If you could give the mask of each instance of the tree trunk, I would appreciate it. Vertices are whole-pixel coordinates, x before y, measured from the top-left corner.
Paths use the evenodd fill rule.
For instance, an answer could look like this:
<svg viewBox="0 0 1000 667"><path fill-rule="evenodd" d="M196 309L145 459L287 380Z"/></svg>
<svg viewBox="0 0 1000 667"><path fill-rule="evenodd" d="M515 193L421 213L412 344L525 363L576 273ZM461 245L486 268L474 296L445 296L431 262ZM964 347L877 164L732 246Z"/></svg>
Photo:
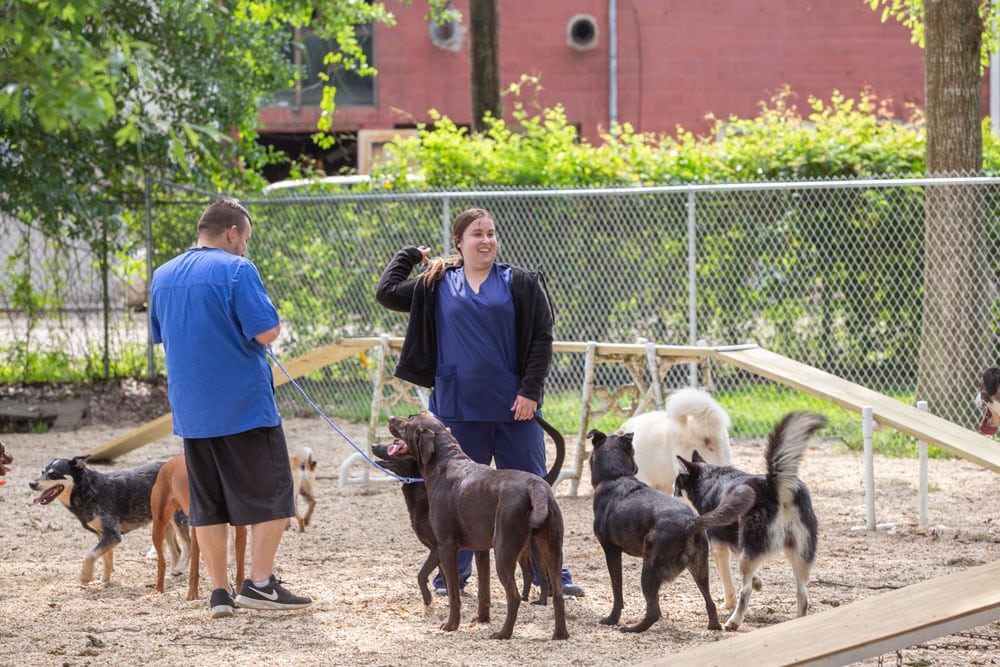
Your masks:
<svg viewBox="0 0 1000 667"><path fill-rule="evenodd" d="M917 398L928 401L931 412L969 427L977 420L970 404L983 369L992 363L987 358L992 347L987 340L989 316L988 290L981 249L974 240L982 237L983 213L977 191L971 186L929 186L926 193L924 261L924 290ZM979 173L982 163L980 54L983 29L978 0L951 0L925 3L925 66L927 122L927 175L940 176Z"/></svg>
<svg viewBox="0 0 1000 667"><path fill-rule="evenodd" d="M470 67L473 129L478 132L485 130L483 119L488 111L495 117L500 117L499 48L497 6L497 0L470 0Z"/></svg>

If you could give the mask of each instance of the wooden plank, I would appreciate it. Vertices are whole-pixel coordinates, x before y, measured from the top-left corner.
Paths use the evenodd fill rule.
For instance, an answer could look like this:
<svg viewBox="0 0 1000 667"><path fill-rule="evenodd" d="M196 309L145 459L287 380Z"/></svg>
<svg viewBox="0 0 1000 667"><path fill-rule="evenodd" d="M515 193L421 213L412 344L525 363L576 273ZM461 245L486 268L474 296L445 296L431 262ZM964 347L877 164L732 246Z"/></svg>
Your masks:
<svg viewBox="0 0 1000 667"><path fill-rule="evenodd" d="M867 405L872 406L876 422L884 426L889 426L1000 473L1000 447L992 440L940 418L828 373L754 346L716 347L655 345L656 356L673 358L679 363L695 363L709 357L732 364L791 387L804 391L856 412ZM281 364L292 377L296 378L378 345L380 339L376 337L343 338ZM112 459L147 443L170 434L172 430L172 417L168 414L92 450L91 457L96 461ZM646 345L596 343L597 356L645 356ZM557 352L584 353L589 343L572 341L557 341L552 345ZM289 380L279 369L274 368L275 386L284 384ZM397 352L401 349L403 338L395 337L388 340L390 349Z"/></svg>
<svg viewBox="0 0 1000 667"><path fill-rule="evenodd" d="M886 654L946 635L980 626L1000 618L1000 588L996 584L1000 575L1000 561L951 575L923 582L836 608L766 627L720 636L719 641L653 660L644 665L662 667L710 667L790 665L828 666L843 665Z"/></svg>
<svg viewBox="0 0 1000 667"><path fill-rule="evenodd" d="M713 350L713 358L741 367L754 373L827 400L839 406L860 413L863 406L871 406L875 420L879 425L893 428L996 472L1000 472L1000 446L992 439L937 416L834 375L760 348L735 350Z"/></svg>
<svg viewBox="0 0 1000 667"><path fill-rule="evenodd" d="M367 337L365 338L342 338L285 362L280 360L283 366L294 379L340 361L355 354L358 354L379 344L379 337ZM272 366L276 387L288 382L288 378L277 368Z"/></svg>
<svg viewBox="0 0 1000 667"><path fill-rule="evenodd" d="M335 342L322 346L281 364L293 378L297 378L375 346L379 344L379 338L342 338ZM142 446L171 434L173 426L172 413L167 413L142 426L94 448L89 454L92 460L96 462L112 460ZM288 383L288 377L277 368L272 366L275 387Z"/></svg>
<svg viewBox="0 0 1000 667"><path fill-rule="evenodd" d="M712 355L712 348L696 346L664 345L654 345L658 356L676 357L681 356L696 360ZM616 355L644 357L646 348L645 344L607 343L595 342L597 356L609 356ZM553 341L553 350L557 352L580 353L585 353L590 343L579 341Z"/></svg>
<svg viewBox="0 0 1000 667"><path fill-rule="evenodd" d="M95 462L110 461L144 445L172 434L172 413L167 413L131 431L94 448L89 453L91 460Z"/></svg>

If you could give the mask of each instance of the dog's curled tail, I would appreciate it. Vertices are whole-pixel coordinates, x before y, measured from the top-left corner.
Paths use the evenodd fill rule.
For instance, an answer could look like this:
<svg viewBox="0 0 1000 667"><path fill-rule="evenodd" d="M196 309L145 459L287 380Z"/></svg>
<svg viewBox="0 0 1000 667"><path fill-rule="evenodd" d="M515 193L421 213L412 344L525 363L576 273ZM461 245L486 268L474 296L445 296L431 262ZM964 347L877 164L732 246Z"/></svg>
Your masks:
<svg viewBox="0 0 1000 667"><path fill-rule="evenodd" d="M543 429L552 439L555 445L556 452L556 456L551 467L544 477L547 483L551 486L557 481L565 458L565 441L561 433L538 414L533 418L541 425Z"/></svg>
<svg viewBox="0 0 1000 667"><path fill-rule="evenodd" d="M769 435L765 453L765 459L768 477L774 480L777 488L794 489L798 483L798 470L810 437L813 433L826 424L826 418L818 414L806 412L794 412L785 416Z"/></svg>
<svg viewBox="0 0 1000 667"><path fill-rule="evenodd" d="M730 423L729 415L715 400L707 391L692 387L684 387L673 392L668 398L664 411L683 425L687 425L692 419L723 430L728 430Z"/></svg>
<svg viewBox="0 0 1000 667"><path fill-rule="evenodd" d="M689 521L686 532L690 535L704 529L714 527L729 525L737 522L747 511L753 507L756 501L756 493L749 485L741 484L732 489L722 500L715 509L695 517Z"/></svg>
<svg viewBox="0 0 1000 667"><path fill-rule="evenodd" d="M297 458L300 468L311 470L315 469L316 465L316 461L314 457L313 450L308 446L301 446L296 451L295 455Z"/></svg>

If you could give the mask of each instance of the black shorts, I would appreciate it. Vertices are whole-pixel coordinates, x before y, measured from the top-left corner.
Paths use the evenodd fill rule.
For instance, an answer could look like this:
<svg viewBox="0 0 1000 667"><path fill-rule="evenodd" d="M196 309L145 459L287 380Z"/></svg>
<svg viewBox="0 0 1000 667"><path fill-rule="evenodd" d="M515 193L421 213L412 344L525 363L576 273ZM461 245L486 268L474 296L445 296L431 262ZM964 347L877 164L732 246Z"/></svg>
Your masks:
<svg viewBox="0 0 1000 667"><path fill-rule="evenodd" d="M184 439L184 449L190 489L190 525L201 526L228 523L234 525L250 525L294 516L293 484L287 447L282 425L272 427L263 427L228 436L198 439Z"/></svg>

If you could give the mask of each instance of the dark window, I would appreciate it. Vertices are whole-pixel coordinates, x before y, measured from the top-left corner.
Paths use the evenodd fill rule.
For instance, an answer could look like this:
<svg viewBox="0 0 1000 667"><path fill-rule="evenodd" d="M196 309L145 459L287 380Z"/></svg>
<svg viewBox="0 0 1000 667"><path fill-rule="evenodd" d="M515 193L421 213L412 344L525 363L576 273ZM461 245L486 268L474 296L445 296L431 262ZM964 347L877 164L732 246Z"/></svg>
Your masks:
<svg viewBox="0 0 1000 667"><path fill-rule="evenodd" d="M329 84L336 87L335 101L338 106L374 106L374 76L360 76L354 67L341 62L324 64L326 54L338 50L337 40L319 38L309 27L294 30L286 55L300 71L300 80L295 87L276 91L271 106L318 106L322 99L323 88L326 83L319 74L325 71L329 78ZM369 63L374 65L373 32L370 24L356 28L357 39Z"/></svg>

